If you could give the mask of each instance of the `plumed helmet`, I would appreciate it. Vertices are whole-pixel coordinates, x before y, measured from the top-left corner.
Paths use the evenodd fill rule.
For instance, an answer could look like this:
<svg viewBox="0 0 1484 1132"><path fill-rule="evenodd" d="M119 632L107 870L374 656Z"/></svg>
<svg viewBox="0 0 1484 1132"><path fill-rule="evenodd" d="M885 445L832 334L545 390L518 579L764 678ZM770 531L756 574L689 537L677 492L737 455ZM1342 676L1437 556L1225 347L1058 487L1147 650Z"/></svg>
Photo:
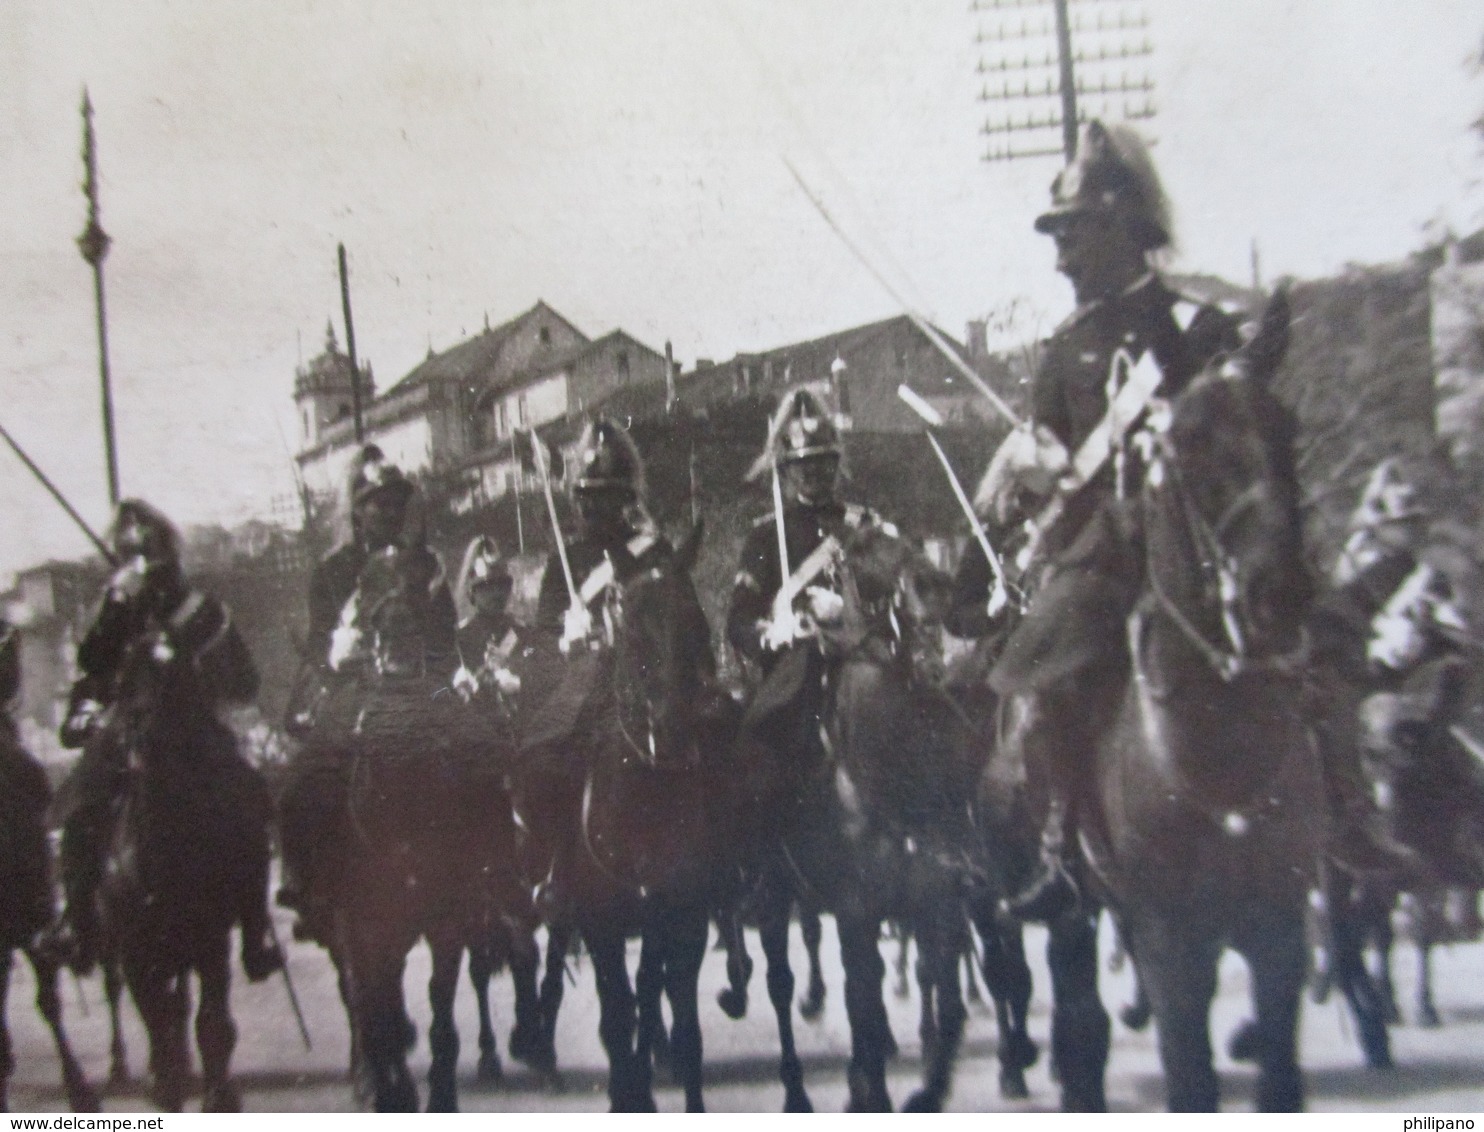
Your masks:
<svg viewBox="0 0 1484 1132"><path fill-rule="evenodd" d="M180 535L173 523L160 511L144 501L132 498L121 501L118 506L112 530L112 544L120 559L129 559L142 555L151 561L178 564L180 557Z"/></svg>
<svg viewBox="0 0 1484 1132"><path fill-rule="evenodd" d="M579 443L578 454L578 475L573 486L579 492L615 489L627 491L636 500L643 500L645 493L645 473L643 460L628 432L612 420L600 417L587 426Z"/></svg>
<svg viewBox="0 0 1484 1132"><path fill-rule="evenodd" d="M496 541L489 535L480 535L472 539L465 551L457 579L456 592L465 599L475 586L509 578L508 565Z"/></svg>
<svg viewBox="0 0 1484 1132"><path fill-rule="evenodd" d="M414 486L402 471L388 460L382 450L376 444L367 444L355 455L350 467L347 493L352 509L372 496L382 492L390 493L404 502L414 493Z"/></svg>
<svg viewBox="0 0 1484 1132"><path fill-rule="evenodd" d="M832 414L816 391L804 386L797 386L785 392L771 421L767 440L763 452L749 472L747 479L755 479L769 469L817 456L842 456L842 447L839 429Z"/></svg>
<svg viewBox="0 0 1484 1132"><path fill-rule="evenodd" d="M1056 177L1051 186L1052 207L1035 220L1036 231L1053 235L1070 216L1102 212L1123 224L1141 248L1149 252L1172 243L1172 227L1168 203L1144 140L1131 128L1122 124L1108 125L1094 119L1083 128L1075 158Z"/></svg>

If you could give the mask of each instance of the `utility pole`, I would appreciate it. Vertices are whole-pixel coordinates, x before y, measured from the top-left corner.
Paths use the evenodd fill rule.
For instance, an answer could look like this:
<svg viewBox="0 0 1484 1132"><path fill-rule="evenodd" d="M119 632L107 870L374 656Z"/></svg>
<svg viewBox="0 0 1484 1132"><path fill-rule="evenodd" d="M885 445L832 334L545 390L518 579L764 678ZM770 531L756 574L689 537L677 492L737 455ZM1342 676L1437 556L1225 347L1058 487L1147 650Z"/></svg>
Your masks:
<svg viewBox="0 0 1484 1132"><path fill-rule="evenodd" d="M83 158L85 170L85 179L82 187L88 202L88 221L84 231L76 240L82 256L94 271L95 305L99 355L102 417L110 506L116 507L120 498L120 489L109 363L103 265L111 243L99 220L98 191L92 104L85 86L81 108L83 123Z"/></svg>
<svg viewBox="0 0 1484 1132"><path fill-rule="evenodd" d="M979 27L974 40L986 50L976 69L983 76L979 100L993 107L980 132L991 140L985 161L1061 155L1068 162L1075 156L1078 126L1090 117L1127 121L1152 119L1155 115L1153 78L1138 69L1154 52L1147 34L1150 23L1138 0L974 0L970 11L994 21Z"/></svg>

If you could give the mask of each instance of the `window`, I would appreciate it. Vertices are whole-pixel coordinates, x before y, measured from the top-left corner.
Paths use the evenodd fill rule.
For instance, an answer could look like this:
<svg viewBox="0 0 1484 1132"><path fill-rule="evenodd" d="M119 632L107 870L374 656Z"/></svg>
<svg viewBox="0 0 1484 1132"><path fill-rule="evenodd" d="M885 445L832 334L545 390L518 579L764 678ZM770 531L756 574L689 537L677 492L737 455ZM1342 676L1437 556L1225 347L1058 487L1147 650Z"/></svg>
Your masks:
<svg viewBox="0 0 1484 1132"><path fill-rule="evenodd" d="M629 355L626 350L620 350L616 356L616 365L618 373L622 377L627 378L630 373L630 364Z"/></svg>
<svg viewBox="0 0 1484 1132"><path fill-rule="evenodd" d="M551 332L548 326L542 325L538 331L538 336L540 344L544 346L551 344Z"/></svg>
<svg viewBox="0 0 1484 1132"><path fill-rule="evenodd" d="M528 410L526 396L523 392L517 399L517 411L518 423L521 428L525 428L529 426L528 417Z"/></svg>

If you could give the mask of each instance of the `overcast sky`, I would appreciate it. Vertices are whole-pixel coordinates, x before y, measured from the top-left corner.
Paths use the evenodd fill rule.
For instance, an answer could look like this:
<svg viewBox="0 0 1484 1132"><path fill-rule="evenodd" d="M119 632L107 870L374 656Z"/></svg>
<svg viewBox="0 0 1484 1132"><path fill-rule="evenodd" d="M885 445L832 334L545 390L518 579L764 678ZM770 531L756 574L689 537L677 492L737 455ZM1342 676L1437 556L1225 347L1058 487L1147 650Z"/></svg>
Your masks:
<svg viewBox="0 0 1484 1132"><path fill-rule="evenodd" d="M791 159L909 301L959 336L967 319L1026 298L1050 328L1070 304L1047 241L1030 230L1057 162L984 163L975 31L987 24L962 0L470 0L375 6L343 0L277 0L271 5L169 0L7 0L0 8L0 418L99 527L107 523L91 281L73 241L83 225L78 104L86 82L97 108L111 342L123 486L184 521L240 522L291 489L293 367L321 348L327 318L340 325L335 243L349 248L358 344L384 388L424 356L544 298L592 336L620 326L659 350L669 338L683 362L776 345L896 313L899 307L830 233L791 179L782 159ZM1468 0L1150 0L1159 163L1176 206L1181 248L1175 267L1247 279L1254 238L1268 278L1402 257L1447 223L1462 231L1477 223L1484 157L1466 127L1484 108L1484 81L1466 65L1484 33L1484 11ZM0 573L86 546L14 459L0 451Z"/></svg>

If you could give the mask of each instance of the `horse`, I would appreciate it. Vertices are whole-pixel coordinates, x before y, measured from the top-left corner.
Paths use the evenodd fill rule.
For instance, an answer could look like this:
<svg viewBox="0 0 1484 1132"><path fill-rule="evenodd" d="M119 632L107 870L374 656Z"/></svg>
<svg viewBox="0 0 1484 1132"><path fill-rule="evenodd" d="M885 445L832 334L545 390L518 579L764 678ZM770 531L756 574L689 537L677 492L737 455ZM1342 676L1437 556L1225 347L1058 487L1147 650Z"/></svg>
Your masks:
<svg viewBox="0 0 1484 1132"><path fill-rule="evenodd" d="M1156 1022L1170 1109L1214 1111L1220 1098L1208 1031L1219 956L1226 946L1241 952L1252 971L1258 1067L1257 1102L1262 1110L1297 1110L1305 1098L1297 1054L1297 1020L1306 967L1305 904L1321 848L1312 815L1322 810L1318 761L1300 715L1300 674L1307 648L1299 597L1307 593L1296 495L1275 425L1283 419L1268 385L1287 343L1288 306L1280 294L1264 314L1260 331L1241 354L1201 373L1134 438L1148 462L1138 500L1144 556L1143 592L1128 622L1129 673L1114 723L1097 745L1090 805L1080 839L1092 873L1128 945ZM1095 967L1095 951L1080 961Z"/></svg>
<svg viewBox="0 0 1484 1132"><path fill-rule="evenodd" d="M236 759L234 736L215 717L196 676L171 660L148 635L140 635L127 649L120 667L119 698L106 725L91 741L113 743L122 759L121 797L112 828L99 900L104 954L116 963L148 1034L152 1102L167 1111L180 1111L190 1086L191 1068L186 1029L191 1003L190 975L200 982L194 1034L201 1061L203 1111L239 1111L241 1097L228 1072L237 1032L230 1011L230 944L244 886L240 846L244 798L229 796L234 779L227 764Z"/></svg>
<svg viewBox="0 0 1484 1132"><path fill-rule="evenodd" d="M906 544L879 528L857 531L842 552L847 608L840 628L784 654L777 663L801 666L804 703L743 729L735 761L764 786L759 811L768 821L751 835L765 851L755 904L768 965L768 988L778 1021L786 1112L811 1110L792 1036L792 973L787 964L787 925L796 893L836 917L853 1045L848 1074L851 1110L888 1111L891 1107L884 1067L894 1048L882 995L881 925L888 920L900 920L917 940L935 1024L923 1051L923 1086L906 1102L908 1110L937 1111L947 1098L966 1015L958 976L966 929L959 894L966 866L961 850L967 833L963 800L970 789L952 752L925 723L924 707L911 673L910 625L899 583L926 563Z"/></svg>
<svg viewBox="0 0 1484 1132"><path fill-rule="evenodd" d="M504 795L502 755L511 742L490 714L473 712L453 693L427 632L442 586L440 565L424 547L392 545L368 559L342 620L338 647L361 660L359 674L332 691L323 708L316 742L339 744L348 758L344 850L336 868L323 870L330 912L326 945L337 965L352 1034L353 1070L364 1074L377 1111L416 1111L419 1097L407 1067L408 1023L401 989L406 955L421 938L427 940L432 956L428 1110L456 1111L459 1040L452 1013L464 947L487 939L499 910L495 879L514 867L498 820Z"/></svg>
<svg viewBox="0 0 1484 1132"><path fill-rule="evenodd" d="M73 1112L99 1112L99 1099L73 1053L63 1024L59 979L61 963L35 941L54 916L50 851L46 820L51 791L42 768L21 746L8 717L0 721L0 1111L10 1111L8 1089L15 1064L6 1017L7 998L15 951L24 953L34 973L37 1010L49 1026L61 1065L63 1087Z"/></svg>
<svg viewBox="0 0 1484 1132"><path fill-rule="evenodd" d="M701 1033L696 992L721 870L716 863L733 844L729 774L718 763L732 724L727 720L731 700L709 688L710 634L689 577L703 534L698 523L678 549L631 578L610 583L605 593L604 622L612 627L612 644L573 659L592 667L592 712L582 740L583 776L577 851L564 858L567 876L558 880L569 901L570 917L591 958L600 1005L599 1034L609 1061L608 1097L614 1111L653 1111L654 1025L636 1025L636 998L625 963L626 939L637 934L642 940L643 1000L659 1005L653 986L662 986L671 1006L670 1070L684 1089L687 1112L704 1110Z"/></svg>

